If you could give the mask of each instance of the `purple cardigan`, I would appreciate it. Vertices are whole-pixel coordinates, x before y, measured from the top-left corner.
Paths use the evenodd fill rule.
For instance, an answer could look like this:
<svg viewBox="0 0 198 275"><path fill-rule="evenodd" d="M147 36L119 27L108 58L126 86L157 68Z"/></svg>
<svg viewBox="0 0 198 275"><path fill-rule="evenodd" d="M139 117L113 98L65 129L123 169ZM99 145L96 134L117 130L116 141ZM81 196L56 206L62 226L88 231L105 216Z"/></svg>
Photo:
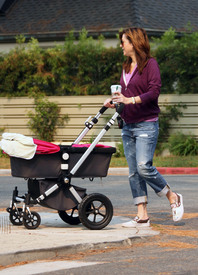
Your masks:
<svg viewBox="0 0 198 275"><path fill-rule="evenodd" d="M140 96L142 103L133 105L134 104L125 105L123 110L121 114L122 117L126 123L134 123L143 121L151 119L158 117L160 110L158 104L158 99L160 92L161 83L160 72L159 67L157 62L154 58L150 58L141 75L138 73L138 69L136 68L126 87L122 72L120 83L122 87L122 91L123 95L127 97Z"/></svg>

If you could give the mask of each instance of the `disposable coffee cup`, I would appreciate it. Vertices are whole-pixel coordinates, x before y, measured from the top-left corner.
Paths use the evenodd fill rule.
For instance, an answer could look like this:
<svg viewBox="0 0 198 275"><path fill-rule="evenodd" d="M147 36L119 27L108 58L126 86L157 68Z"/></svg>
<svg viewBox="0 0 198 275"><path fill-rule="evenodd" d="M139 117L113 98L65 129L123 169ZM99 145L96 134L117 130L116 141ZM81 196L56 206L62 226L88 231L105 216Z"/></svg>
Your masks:
<svg viewBox="0 0 198 275"><path fill-rule="evenodd" d="M111 90L112 98L114 95L115 97L117 93L118 94L119 91L120 93L122 88L121 85L111 85ZM113 101L113 104L117 104L118 103Z"/></svg>

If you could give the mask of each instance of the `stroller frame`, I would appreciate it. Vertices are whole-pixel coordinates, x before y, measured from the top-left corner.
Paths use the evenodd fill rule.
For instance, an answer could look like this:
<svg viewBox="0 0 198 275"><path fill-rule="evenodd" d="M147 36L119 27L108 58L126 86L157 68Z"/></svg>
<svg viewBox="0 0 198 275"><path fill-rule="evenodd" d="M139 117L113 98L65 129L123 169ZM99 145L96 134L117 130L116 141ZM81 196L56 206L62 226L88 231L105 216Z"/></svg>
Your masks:
<svg viewBox="0 0 198 275"><path fill-rule="evenodd" d="M28 177L28 193L22 196L19 196L17 186L13 191L12 198L10 205L7 209L10 215L10 220L13 225L23 225L28 229L35 229L40 225L41 219L39 214L34 211L30 211L30 206L38 204L58 210L58 214L63 221L69 224L75 225L81 223L88 228L94 230L98 230L107 226L110 222L113 216L113 207L111 201L105 196L99 193L95 193L88 195L86 193L86 189L71 185L71 179L74 177L82 177L80 178L89 177L92 181L94 177L87 176L85 171L85 177L83 172L79 172L85 162L97 148L95 148L100 140L115 122L122 110L124 105L120 104L116 109L115 113L91 144L87 149L83 150L77 162L69 172L68 165L66 162L68 158L67 148L63 148L61 168L61 174L53 179L45 177L44 179L39 180L39 177ZM96 117L89 117L85 122L85 127L73 143L72 145L77 145L93 127L97 123L99 118L108 108L103 106L95 116ZM59 188L64 189L64 196L67 195L65 199L67 203L63 206L62 210L60 206L52 206L50 203L50 197L54 194L60 191ZM41 193L37 192L35 194L30 191L31 188L35 189L35 186L42 186L43 183L49 185ZM106 170L102 175L97 174L96 177L102 177L107 175L108 166ZM110 157L108 163L109 166L111 155L116 151L114 147L110 153ZM22 208L17 207L18 203L22 203ZM13 165L12 164L13 158L11 158L11 170ZM70 215L65 211L69 209ZM78 212L78 216L76 216L76 211ZM16 176L22 177L20 174ZM62 196L61 191L59 196ZM64 197L60 197L61 200Z"/></svg>

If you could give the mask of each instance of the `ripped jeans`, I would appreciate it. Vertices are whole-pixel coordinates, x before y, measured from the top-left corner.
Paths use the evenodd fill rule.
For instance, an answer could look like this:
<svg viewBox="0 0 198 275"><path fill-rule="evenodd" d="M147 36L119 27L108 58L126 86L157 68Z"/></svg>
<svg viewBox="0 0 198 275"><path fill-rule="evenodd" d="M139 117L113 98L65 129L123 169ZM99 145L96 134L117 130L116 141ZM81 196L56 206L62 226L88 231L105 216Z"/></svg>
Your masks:
<svg viewBox="0 0 198 275"><path fill-rule="evenodd" d="M166 195L170 188L165 180L153 165L153 157L157 142L159 130L159 126L158 121L154 122L145 122L126 124L125 122L122 131L122 136L125 156L127 160L129 168L129 181L135 205L142 203L147 203L147 188L146 183L148 183L158 196L162 196Z"/></svg>

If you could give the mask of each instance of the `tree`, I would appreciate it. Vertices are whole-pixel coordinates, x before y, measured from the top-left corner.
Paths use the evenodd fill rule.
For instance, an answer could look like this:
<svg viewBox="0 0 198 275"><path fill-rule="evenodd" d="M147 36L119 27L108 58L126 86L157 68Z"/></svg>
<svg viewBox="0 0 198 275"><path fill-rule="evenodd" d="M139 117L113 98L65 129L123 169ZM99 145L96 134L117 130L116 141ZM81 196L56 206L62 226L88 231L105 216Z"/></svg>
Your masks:
<svg viewBox="0 0 198 275"><path fill-rule="evenodd" d="M67 115L60 117L60 112L61 110L56 103L52 102L51 102L44 97L35 97L35 113L31 112L27 113L30 119L28 123L29 127L36 136L39 139L47 141L53 141L54 136L56 133L57 126L61 126L65 124L69 119L68 115Z"/></svg>

